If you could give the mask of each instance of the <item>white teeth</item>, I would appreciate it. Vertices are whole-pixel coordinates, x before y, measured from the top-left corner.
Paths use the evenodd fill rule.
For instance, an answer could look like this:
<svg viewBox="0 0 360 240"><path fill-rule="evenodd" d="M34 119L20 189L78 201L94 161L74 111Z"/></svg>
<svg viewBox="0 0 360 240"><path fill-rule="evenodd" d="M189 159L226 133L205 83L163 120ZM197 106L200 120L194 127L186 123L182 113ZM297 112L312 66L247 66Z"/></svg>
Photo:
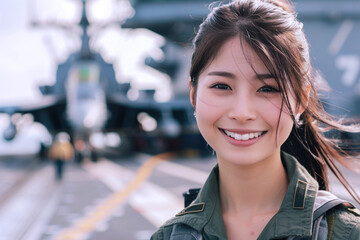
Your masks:
<svg viewBox="0 0 360 240"><path fill-rule="evenodd" d="M237 140L241 140L245 141L251 139L256 138L262 135L265 132L260 132L259 134L259 132L244 134L239 134L225 130L224 129L225 134Z"/></svg>
<svg viewBox="0 0 360 240"><path fill-rule="evenodd" d="M242 140L249 140L249 134L246 134L242 135L241 141Z"/></svg>

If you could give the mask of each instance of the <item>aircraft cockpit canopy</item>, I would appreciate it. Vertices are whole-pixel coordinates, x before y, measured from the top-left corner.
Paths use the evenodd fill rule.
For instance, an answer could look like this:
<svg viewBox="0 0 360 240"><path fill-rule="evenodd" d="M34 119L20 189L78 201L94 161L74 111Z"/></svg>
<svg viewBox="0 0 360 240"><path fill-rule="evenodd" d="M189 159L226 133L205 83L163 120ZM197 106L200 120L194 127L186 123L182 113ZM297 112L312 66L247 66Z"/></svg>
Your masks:
<svg viewBox="0 0 360 240"><path fill-rule="evenodd" d="M94 63L88 63L84 62L76 65L70 71L69 77L67 81L68 92L73 95L78 99L83 99L94 98L96 93L100 88L100 69L98 65Z"/></svg>

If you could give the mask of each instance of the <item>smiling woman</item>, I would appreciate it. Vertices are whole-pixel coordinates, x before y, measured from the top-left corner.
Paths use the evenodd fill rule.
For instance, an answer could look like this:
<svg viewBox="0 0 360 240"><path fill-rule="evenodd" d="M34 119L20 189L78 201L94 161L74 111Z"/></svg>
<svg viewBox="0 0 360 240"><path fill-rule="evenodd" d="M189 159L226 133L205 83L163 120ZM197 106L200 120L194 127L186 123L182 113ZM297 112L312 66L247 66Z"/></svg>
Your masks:
<svg viewBox="0 0 360 240"><path fill-rule="evenodd" d="M331 239L360 239L360 218L357 210L328 192L328 168L334 173L349 191L358 203L360 199L335 165L335 161L345 164L347 155L337 144L335 140L326 138L322 133L327 129L335 129L352 132L360 132L359 124L347 125L329 116L324 110L318 97L318 81L316 72L311 66L308 44L303 32L302 25L297 19L290 3L284 0L234 0L227 4L218 4L200 26L194 41L194 50L190 72L190 98L196 114L197 123L201 133L216 154L218 162L195 200L175 217L167 222L153 235L151 239Z"/></svg>

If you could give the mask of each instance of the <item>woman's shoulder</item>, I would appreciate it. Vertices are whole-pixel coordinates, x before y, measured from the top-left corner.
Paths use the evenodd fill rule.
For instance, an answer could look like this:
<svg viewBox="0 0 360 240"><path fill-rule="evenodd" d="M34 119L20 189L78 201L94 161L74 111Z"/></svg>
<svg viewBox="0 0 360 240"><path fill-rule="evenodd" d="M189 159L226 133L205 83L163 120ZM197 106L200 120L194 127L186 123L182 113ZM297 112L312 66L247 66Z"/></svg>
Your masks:
<svg viewBox="0 0 360 240"><path fill-rule="evenodd" d="M353 207L349 207L342 205L333 209L328 215L329 231L331 231L332 235L331 239L337 240L344 239L355 240L360 239L360 213L359 209Z"/></svg>

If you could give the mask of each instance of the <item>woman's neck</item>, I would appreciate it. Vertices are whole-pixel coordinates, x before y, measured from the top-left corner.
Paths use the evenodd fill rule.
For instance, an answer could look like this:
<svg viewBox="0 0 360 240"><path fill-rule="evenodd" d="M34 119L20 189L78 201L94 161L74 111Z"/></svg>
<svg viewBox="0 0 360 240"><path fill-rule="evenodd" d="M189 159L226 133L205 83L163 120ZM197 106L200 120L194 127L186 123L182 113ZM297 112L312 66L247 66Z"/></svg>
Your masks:
<svg viewBox="0 0 360 240"><path fill-rule="evenodd" d="M240 217L249 218L265 214L276 213L279 209L286 192L288 184L287 174L282 164L280 154L279 152L278 156L267 159L252 165L243 166L241 165L236 165L227 161L219 160L219 180L221 205L223 214L228 213L234 214Z"/></svg>

